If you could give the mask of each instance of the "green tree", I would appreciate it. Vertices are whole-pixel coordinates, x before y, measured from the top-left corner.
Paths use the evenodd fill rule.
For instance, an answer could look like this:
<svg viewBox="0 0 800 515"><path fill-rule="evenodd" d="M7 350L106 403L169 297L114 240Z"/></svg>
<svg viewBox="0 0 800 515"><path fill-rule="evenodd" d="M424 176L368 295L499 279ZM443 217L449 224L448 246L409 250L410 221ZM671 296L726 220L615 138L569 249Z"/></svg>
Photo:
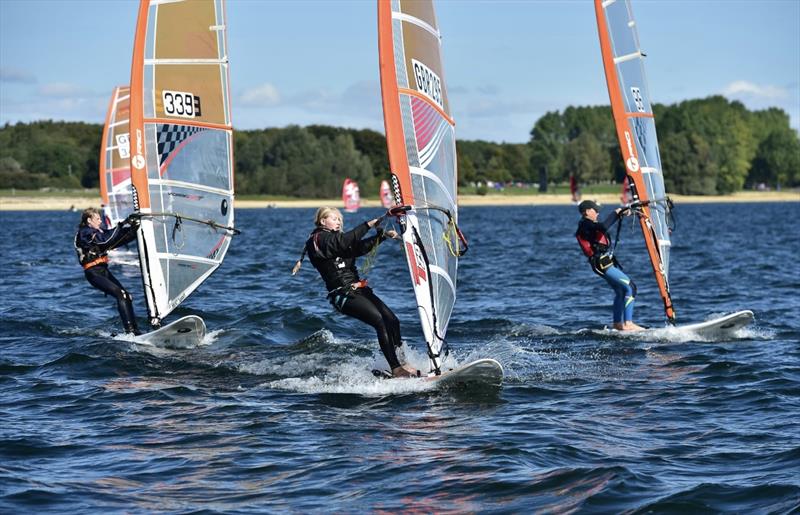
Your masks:
<svg viewBox="0 0 800 515"><path fill-rule="evenodd" d="M563 153L563 164L566 173L574 175L579 182L607 182L611 180L609 154L591 133L584 132L566 144Z"/></svg>

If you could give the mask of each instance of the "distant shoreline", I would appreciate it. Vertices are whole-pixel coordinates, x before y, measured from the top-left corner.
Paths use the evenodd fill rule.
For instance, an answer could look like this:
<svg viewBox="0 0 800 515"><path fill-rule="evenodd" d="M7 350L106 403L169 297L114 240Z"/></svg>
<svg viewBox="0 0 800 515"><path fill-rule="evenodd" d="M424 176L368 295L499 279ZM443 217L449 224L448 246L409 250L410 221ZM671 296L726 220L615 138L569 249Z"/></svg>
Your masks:
<svg viewBox="0 0 800 515"><path fill-rule="evenodd" d="M100 207L100 197L82 196L28 196L21 194L0 196L0 211L66 211L73 207L78 211L90 207ZM536 205L569 205L573 204L568 194L540 194L536 195L459 195L459 205L467 207L472 206L513 206ZM752 191L744 191L725 196L698 196L670 195L671 199L677 204L708 203L775 202L800 202L800 191L768 191L764 192ZM325 205L341 207L341 199L257 200L236 200L235 205L239 209L280 208L313 208ZM584 195L583 199L591 199L606 205L619 205L619 194ZM362 199L363 207L381 207L377 199Z"/></svg>

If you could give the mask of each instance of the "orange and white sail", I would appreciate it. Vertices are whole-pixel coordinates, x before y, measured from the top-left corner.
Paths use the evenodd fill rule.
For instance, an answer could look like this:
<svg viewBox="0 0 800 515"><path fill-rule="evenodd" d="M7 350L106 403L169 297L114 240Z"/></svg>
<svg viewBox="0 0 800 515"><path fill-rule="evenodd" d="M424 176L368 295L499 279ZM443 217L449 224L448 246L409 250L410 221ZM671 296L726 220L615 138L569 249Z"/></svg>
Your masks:
<svg viewBox="0 0 800 515"><path fill-rule="evenodd" d="M385 208L389 208L394 205L394 201L393 197L388 181L384 180L380 183L379 193L379 197L381 201L381 205Z"/></svg>
<svg viewBox="0 0 800 515"><path fill-rule="evenodd" d="M345 211L351 213L357 212L361 202L359 186L357 182L349 178L346 178L343 184L342 191L342 198Z"/></svg>
<svg viewBox="0 0 800 515"><path fill-rule="evenodd" d="M106 117L102 137L99 165L99 182L105 223L110 227L114 226L127 217L133 210L131 191L129 125L129 110L130 88L126 86L118 86L113 90Z"/></svg>
<svg viewBox="0 0 800 515"><path fill-rule="evenodd" d="M442 57L441 36L433 4L430 0L414 1L378 0L378 30L381 83L385 128L395 199L409 209L400 221L407 261L417 302L418 310L431 361L431 373L439 374L442 360L447 354L445 338L456 296L458 258L463 252L459 247L460 233L457 229L457 176L455 126L447 94Z"/></svg>
<svg viewBox="0 0 800 515"><path fill-rule="evenodd" d="M645 76L644 63L645 54L641 49L638 33L629 0L594 0L602 57L617 134L629 181L629 189L632 201L644 203L638 214L648 253L663 302L667 319L672 322L675 317L669 286L670 229L669 225L671 204L666 195L650 95Z"/></svg>
<svg viewBox="0 0 800 515"><path fill-rule="evenodd" d="M234 186L233 149L225 4L223 0L141 0L135 36L130 88L131 164L134 210L142 216L138 239L140 262L151 324L156 325L200 285L222 262L234 233Z"/></svg>

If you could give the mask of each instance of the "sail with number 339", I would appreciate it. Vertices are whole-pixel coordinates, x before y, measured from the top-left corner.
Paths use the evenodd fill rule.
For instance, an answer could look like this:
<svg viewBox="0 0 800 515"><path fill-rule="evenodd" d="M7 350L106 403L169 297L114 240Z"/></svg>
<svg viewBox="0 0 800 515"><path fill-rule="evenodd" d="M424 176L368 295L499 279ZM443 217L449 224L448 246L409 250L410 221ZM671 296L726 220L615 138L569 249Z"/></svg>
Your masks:
<svg viewBox="0 0 800 515"><path fill-rule="evenodd" d="M233 150L224 0L141 0L135 37L131 79L130 120L131 138L130 161L132 176L134 210L141 218L138 240L140 263L151 325L156 326L221 265L234 233L234 191Z"/></svg>

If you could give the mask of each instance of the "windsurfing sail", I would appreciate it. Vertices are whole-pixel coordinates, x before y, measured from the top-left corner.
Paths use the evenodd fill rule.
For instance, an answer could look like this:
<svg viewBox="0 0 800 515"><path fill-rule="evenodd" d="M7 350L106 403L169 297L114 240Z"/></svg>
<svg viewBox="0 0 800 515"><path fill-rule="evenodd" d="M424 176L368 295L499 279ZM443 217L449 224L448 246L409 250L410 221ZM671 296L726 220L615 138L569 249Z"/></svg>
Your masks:
<svg viewBox="0 0 800 515"><path fill-rule="evenodd" d="M131 163L134 209L141 217L138 241L140 263L151 324L156 326L206 279L222 262L234 233L234 189L233 154L225 9L223 0L141 0L134 45L131 79Z"/></svg>
<svg viewBox="0 0 800 515"><path fill-rule="evenodd" d="M346 178L343 184L342 191L342 198L344 205L345 212L353 213L357 211L360 206L360 193L358 185L356 181Z"/></svg>
<svg viewBox="0 0 800 515"><path fill-rule="evenodd" d="M669 276L671 203L666 195L652 107L644 69L645 54L641 50L638 33L629 0L594 0L602 56L613 116L629 182L630 193L634 206L641 202L641 207L636 209L649 256L668 320L674 323L675 315L669 288Z"/></svg>
<svg viewBox="0 0 800 515"><path fill-rule="evenodd" d="M379 195L381 203L384 208L389 208L393 206L393 198L390 187L388 181L383 180L380 185Z"/></svg>
<svg viewBox="0 0 800 515"><path fill-rule="evenodd" d="M130 88L126 86L119 86L114 89L109 105L103 131L99 164L99 179L104 221L108 227L113 227L126 218L133 210L131 195L131 190L129 126L129 110Z"/></svg>
<svg viewBox="0 0 800 515"><path fill-rule="evenodd" d="M456 297L458 257L462 254L461 244L466 244L457 228L457 177L455 128L446 91L441 54L441 36L431 0L416 1L378 0L378 26L380 70L385 129L395 198L397 203L408 208L400 221L405 251L431 365L431 373L440 374L442 361L447 355L446 334Z"/></svg>

